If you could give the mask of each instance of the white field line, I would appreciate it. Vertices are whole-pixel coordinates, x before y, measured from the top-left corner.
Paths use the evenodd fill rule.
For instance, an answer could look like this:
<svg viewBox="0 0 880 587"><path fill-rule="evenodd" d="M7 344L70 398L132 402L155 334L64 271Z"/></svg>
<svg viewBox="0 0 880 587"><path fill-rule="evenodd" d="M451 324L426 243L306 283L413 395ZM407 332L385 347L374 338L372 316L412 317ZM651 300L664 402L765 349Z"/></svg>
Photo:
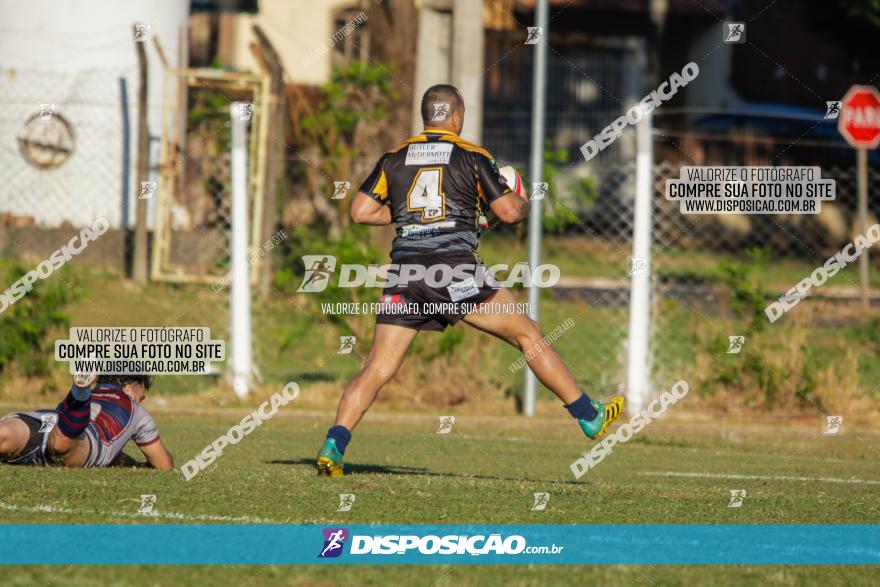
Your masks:
<svg viewBox="0 0 880 587"><path fill-rule="evenodd" d="M45 505L40 505L33 507L24 507L0 502L0 510L37 513L58 513L80 515L94 515L112 517L120 517L145 519L158 518L192 521L244 522L259 524L278 523L277 521L247 516L232 516L176 513L164 513L158 512L146 513L109 512L82 510Z"/></svg>
<svg viewBox="0 0 880 587"><path fill-rule="evenodd" d="M570 445L579 444L583 450L583 437L576 440L548 440L514 437L472 435L464 433L453 432L445 436L449 438L458 438L468 440L493 441L517 443L544 444L558 446L562 444ZM863 464L867 461L853 459L843 459L816 457L795 456L789 455L755 453L748 455L752 458L772 459L778 461L803 461L827 463ZM677 451L698 452L711 451L717 455L725 455L742 456L742 451L720 451L713 447L673 447ZM645 450L661 450L665 451L670 448L664 445L646 446L639 447ZM371 436L382 437L398 437L401 433L383 433L371 433ZM593 446L588 444L587 448Z"/></svg>
<svg viewBox="0 0 880 587"><path fill-rule="evenodd" d="M843 479L839 478L813 477L785 476L737 475L739 474L721 474L707 473L659 471L655 472L649 471L644 471L639 473L641 475L675 477L698 478L716 478L723 479L785 481L806 481L849 484L861 484L880 485L880 480Z"/></svg>

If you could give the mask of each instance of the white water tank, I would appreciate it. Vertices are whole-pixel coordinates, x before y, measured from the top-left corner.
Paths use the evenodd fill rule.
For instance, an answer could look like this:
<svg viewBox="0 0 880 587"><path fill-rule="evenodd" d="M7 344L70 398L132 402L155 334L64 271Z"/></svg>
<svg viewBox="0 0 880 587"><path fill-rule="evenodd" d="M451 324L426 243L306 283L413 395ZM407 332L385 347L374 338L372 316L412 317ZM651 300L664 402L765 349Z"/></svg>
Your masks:
<svg viewBox="0 0 880 587"><path fill-rule="evenodd" d="M105 216L116 229L132 227L139 189L136 173L138 67L133 25L138 22L149 27L142 29L148 36L158 37L172 66L178 64L181 34L185 38L189 11L189 0L76 0L61 2L50 0L0 0L0 193L0 216L11 215L46 227L90 225L96 217ZM145 44L149 72L148 117L151 140L151 164L156 165L161 128L164 73L151 40Z"/></svg>

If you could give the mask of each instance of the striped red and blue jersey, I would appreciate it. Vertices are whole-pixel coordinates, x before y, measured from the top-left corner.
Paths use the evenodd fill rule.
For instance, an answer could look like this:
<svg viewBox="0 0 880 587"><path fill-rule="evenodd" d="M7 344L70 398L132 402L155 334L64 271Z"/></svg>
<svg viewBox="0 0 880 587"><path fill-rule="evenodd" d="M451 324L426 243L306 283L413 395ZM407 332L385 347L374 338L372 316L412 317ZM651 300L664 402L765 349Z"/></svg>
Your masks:
<svg viewBox="0 0 880 587"><path fill-rule="evenodd" d="M111 384L99 384L94 388L91 398L91 418L85 434L90 443L90 454L85 467L98 467L110 465L122 451L128 440L132 440L141 447L160 441L156 425L148 411L132 399L118 386Z"/></svg>

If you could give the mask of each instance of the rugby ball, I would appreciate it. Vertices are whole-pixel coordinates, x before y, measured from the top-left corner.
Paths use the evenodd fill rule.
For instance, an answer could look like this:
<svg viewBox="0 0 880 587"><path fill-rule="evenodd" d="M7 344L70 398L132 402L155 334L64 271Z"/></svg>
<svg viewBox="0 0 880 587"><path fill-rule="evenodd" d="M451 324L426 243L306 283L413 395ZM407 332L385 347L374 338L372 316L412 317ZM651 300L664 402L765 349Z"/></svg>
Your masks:
<svg viewBox="0 0 880 587"><path fill-rule="evenodd" d="M515 193L521 196L524 196L524 191L520 175L513 167L508 165L500 168L499 172L502 178L511 190Z"/></svg>

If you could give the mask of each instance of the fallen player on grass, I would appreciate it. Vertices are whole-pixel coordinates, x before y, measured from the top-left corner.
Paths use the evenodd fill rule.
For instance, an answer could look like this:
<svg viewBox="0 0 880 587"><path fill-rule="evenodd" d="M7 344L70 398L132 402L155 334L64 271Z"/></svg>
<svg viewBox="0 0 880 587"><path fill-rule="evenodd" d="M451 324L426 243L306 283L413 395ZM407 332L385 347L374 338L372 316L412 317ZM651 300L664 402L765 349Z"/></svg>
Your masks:
<svg viewBox="0 0 880 587"><path fill-rule="evenodd" d="M9 414L0 421L0 462L20 465L81 467L85 468L115 466L146 466L165 471L173 470L173 459L161 440L155 423L147 410L140 405L151 385L151 378L147 375L100 375L96 376L74 376L74 383L66 397L56 408ZM140 463L122 452L129 440L133 440L146 458L146 463Z"/></svg>

